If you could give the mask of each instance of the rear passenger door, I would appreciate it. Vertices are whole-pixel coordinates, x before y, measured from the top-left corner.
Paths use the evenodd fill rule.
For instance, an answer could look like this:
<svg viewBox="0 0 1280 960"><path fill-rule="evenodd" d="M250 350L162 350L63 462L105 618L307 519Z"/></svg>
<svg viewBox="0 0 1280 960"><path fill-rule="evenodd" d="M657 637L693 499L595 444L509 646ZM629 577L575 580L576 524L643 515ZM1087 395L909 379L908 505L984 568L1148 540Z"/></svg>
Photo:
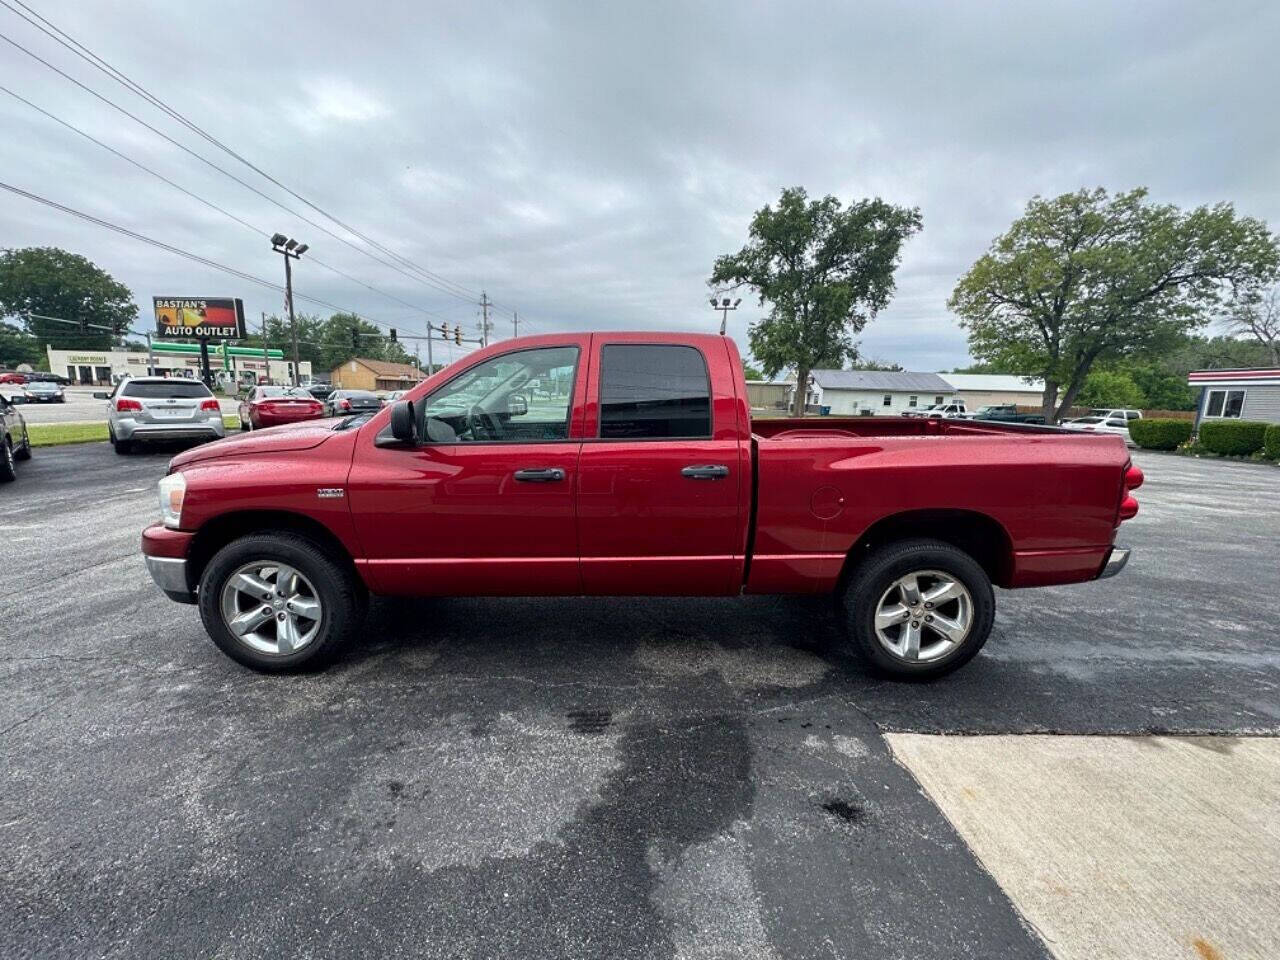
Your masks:
<svg viewBox="0 0 1280 960"><path fill-rule="evenodd" d="M688 344L645 342L642 338L598 335L593 338L585 434L579 461L577 509L583 588L587 594L715 595L736 593L741 585L740 494L742 478L732 375L723 343L713 338Z"/></svg>

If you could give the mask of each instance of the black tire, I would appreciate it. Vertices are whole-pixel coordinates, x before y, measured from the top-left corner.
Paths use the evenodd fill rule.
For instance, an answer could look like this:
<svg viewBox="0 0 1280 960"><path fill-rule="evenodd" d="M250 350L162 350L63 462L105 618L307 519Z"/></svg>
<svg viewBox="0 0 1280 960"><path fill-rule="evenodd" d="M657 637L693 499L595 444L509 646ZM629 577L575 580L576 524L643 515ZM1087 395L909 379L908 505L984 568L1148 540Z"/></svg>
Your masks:
<svg viewBox="0 0 1280 960"><path fill-rule="evenodd" d="M11 440L8 436L0 437L0 483L11 482L16 479L15 458Z"/></svg>
<svg viewBox="0 0 1280 960"><path fill-rule="evenodd" d="M283 673L319 668L331 662L340 652L363 618L366 602L363 586L349 569L327 556L324 549L309 539L291 532L270 531L249 535L233 541L218 551L208 563L201 577L198 595L198 605L202 621L211 639L227 655L243 665L262 672ZM292 566L310 582L321 605L318 632L304 647L287 654L269 653L253 648L235 636L224 620L221 607L223 590L229 578L246 563L274 560Z"/></svg>
<svg viewBox="0 0 1280 960"><path fill-rule="evenodd" d="M874 551L861 562L849 580L843 598L848 635L853 648L880 673L896 679L933 679L954 671L974 657L986 642L994 620L995 600L991 582L985 570L967 553L945 542L928 539L912 539L889 544ZM921 573L925 585L930 578L924 571L941 572L959 583L967 590L970 604L970 625L962 640L932 659L910 660L893 652L882 643L875 629L876 612L882 598L892 597L893 585L908 574ZM926 614L921 605L912 623L921 624L920 654L927 650L923 637L941 645L943 635L923 623ZM951 617L960 607L962 600L939 603L939 612ZM899 593L895 606L906 608Z"/></svg>
<svg viewBox="0 0 1280 960"><path fill-rule="evenodd" d="M112 435L110 439L116 454L121 455L130 455L133 451L133 441L119 440Z"/></svg>

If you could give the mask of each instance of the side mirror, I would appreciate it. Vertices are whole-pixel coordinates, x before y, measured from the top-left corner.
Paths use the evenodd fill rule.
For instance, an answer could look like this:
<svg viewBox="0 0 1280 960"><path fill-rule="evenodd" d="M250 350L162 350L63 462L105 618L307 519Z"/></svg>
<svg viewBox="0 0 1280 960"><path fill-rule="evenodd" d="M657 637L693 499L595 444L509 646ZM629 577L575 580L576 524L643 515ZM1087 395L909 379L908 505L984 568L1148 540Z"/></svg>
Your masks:
<svg viewBox="0 0 1280 960"><path fill-rule="evenodd" d="M26 396L20 394L7 398L8 402L13 406L26 404L28 401Z"/></svg>
<svg viewBox="0 0 1280 960"><path fill-rule="evenodd" d="M445 421L432 417L427 417L425 424L425 430L428 440L435 443L452 443L457 441L456 431Z"/></svg>
<svg viewBox="0 0 1280 960"><path fill-rule="evenodd" d="M397 441L405 443L416 443L418 439L416 421L412 402L396 402L392 407L390 422L392 435Z"/></svg>
<svg viewBox="0 0 1280 960"><path fill-rule="evenodd" d="M524 396L517 394L511 394L508 398L508 413L512 416L522 416L527 414L529 408L528 401Z"/></svg>
<svg viewBox="0 0 1280 960"><path fill-rule="evenodd" d="M109 394L106 392L99 391L92 394L94 399L104 400L109 399Z"/></svg>

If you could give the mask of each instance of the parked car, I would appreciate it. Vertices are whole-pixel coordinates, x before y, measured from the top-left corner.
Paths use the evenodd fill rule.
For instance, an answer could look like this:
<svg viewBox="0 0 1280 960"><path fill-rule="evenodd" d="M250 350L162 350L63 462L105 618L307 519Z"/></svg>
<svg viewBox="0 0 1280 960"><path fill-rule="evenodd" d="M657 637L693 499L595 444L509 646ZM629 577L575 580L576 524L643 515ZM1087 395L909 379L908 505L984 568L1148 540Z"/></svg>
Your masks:
<svg viewBox="0 0 1280 960"><path fill-rule="evenodd" d="M16 371L0 371L0 384L20 385L26 382L27 374Z"/></svg>
<svg viewBox="0 0 1280 960"><path fill-rule="evenodd" d="M822 417L750 421L740 356L732 340L711 335L586 333L530 337L488 346L428 378L403 400L368 416L296 424L184 452L174 458L159 485L161 521L143 532L142 551L154 581L171 599L198 604L205 630L227 655L257 670L286 671L321 664L358 630L368 595L706 595L834 593L841 600L852 646L883 672L896 677L937 677L966 663L985 643L994 617L993 583L1006 589L1088 581L1117 574L1130 554L1114 542L1119 526L1139 510L1131 493L1143 480L1118 438L980 421ZM571 386L566 392L531 403L526 386L540 377Z"/></svg>
<svg viewBox="0 0 1280 960"><path fill-rule="evenodd" d="M1020 413L1014 404L983 405L973 413L968 415L970 418L998 422L1009 422L1035 424L1045 424L1045 417L1041 414L1030 414Z"/></svg>
<svg viewBox="0 0 1280 960"><path fill-rule="evenodd" d="M326 414L324 404L312 397L306 389L299 387L259 386L252 391L249 396L240 402L238 410L241 430L253 430L322 417Z"/></svg>
<svg viewBox="0 0 1280 960"><path fill-rule="evenodd" d="M109 438L116 452L123 455L131 452L138 443L149 441L188 440L206 441L225 437L225 427L218 400L201 381L183 378L134 377L119 383L111 393L96 392L93 397L107 400L107 415Z"/></svg>
<svg viewBox="0 0 1280 960"><path fill-rule="evenodd" d="M65 399L63 388L55 382L46 380L29 380L23 387L23 393L29 403L64 403Z"/></svg>
<svg viewBox="0 0 1280 960"><path fill-rule="evenodd" d="M49 381L64 387L69 385L73 382L68 378L58 374L45 371L36 371L25 375L28 383L38 381Z"/></svg>
<svg viewBox="0 0 1280 960"><path fill-rule="evenodd" d="M365 412L376 411L382 408L383 402L372 391L339 389L330 394L325 402L326 416L344 416Z"/></svg>
<svg viewBox="0 0 1280 960"><path fill-rule="evenodd" d="M1128 445L1133 446L1128 425L1130 421L1118 416L1105 417L1099 416L1087 416L1066 421L1061 425L1064 429L1083 432L1112 434L1122 437Z"/></svg>
<svg viewBox="0 0 1280 960"><path fill-rule="evenodd" d="M325 401L333 391L332 385L327 383L314 382L306 387L309 395L318 400Z"/></svg>
<svg viewBox="0 0 1280 960"><path fill-rule="evenodd" d="M399 390L389 393L384 399L384 403L389 403L397 401L401 399L408 394L409 390Z"/></svg>
<svg viewBox="0 0 1280 960"><path fill-rule="evenodd" d="M966 416L966 407L964 401L952 401L939 404L934 404L914 412L908 411L903 415L928 418L962 418Z"/></svg>
<svg viewBox="0 0 1280 960"><path fill-rule="evenodd" d="M12 397L0 395L0 448L0 482L9 482L16 479L16 461L23 461L31 459L31 445L25 421ZM24 402L26 398L16 398Z"/></svg>
<svg viewBox="0 0 1280 960"><path fill-rule="evenodd" d="M1096 408L1090 410L1089 416L1098 417L1105 419L1109 419L1116 418L1126 420L1142 419L1142 415L1141 411L1133 409L1116 409Z"/></svg>

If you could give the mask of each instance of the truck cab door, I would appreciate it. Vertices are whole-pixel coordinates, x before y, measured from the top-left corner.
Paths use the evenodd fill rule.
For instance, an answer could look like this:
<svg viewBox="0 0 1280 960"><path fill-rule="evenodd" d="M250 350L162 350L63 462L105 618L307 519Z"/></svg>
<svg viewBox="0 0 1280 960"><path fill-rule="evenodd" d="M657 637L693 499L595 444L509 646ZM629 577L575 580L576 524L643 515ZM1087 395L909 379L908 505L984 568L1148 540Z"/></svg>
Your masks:
<svg viewBox="0 0 1280 960"><path fill-rule="evenodd" d="M471 364L459 363L457 374L425 393L414 391L415 403L425 406L427 435L417 447L379 445L371 435L356 452L347 488L369 583L378 592L406 595L551 595L580 593L575 497L582 404L589 336L568 336L549 343L498 352Z"/></svg>
<svg viewBox="0 0 1280 960"><path fill-rule="evenodd" d="M578 466L578 523L583 589L587 594L720 595L737 593L741 587L749 478L745 473L734 389L735 375L722 339L693 337L686 343L637 335L594 335L583 443Z"/></svg>

